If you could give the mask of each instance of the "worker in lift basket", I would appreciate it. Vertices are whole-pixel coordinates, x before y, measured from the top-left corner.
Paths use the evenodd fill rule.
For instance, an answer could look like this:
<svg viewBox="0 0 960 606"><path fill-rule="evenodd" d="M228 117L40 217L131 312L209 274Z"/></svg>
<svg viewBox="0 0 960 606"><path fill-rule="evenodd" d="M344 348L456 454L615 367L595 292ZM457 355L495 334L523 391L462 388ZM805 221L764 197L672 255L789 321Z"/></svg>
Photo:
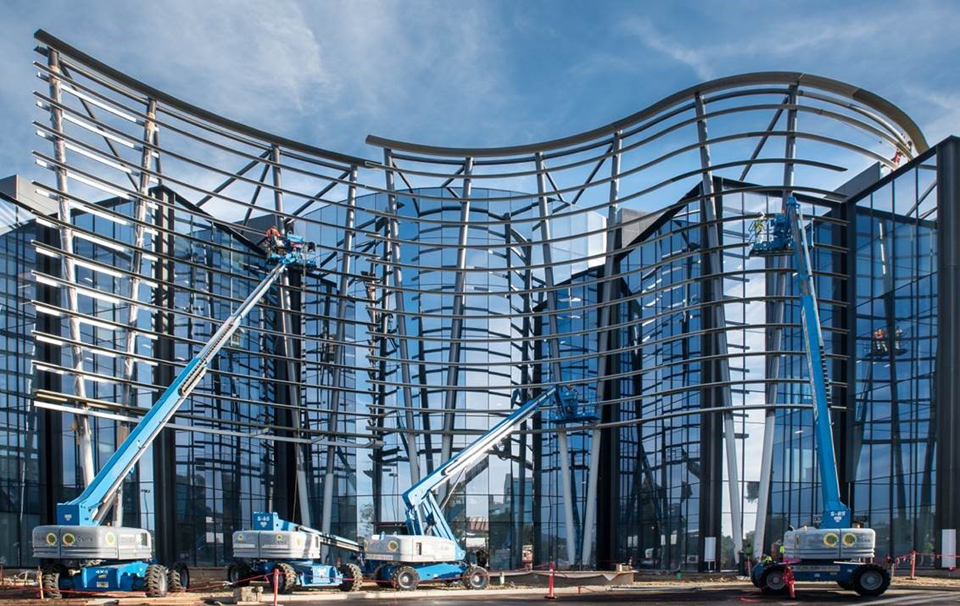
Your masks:
<svg viewBox="0 0 960 606"><path fill-rule="evenodd" d="M760 241L759 240L762 233L763 232L766 219L764 214L762 212L754 221L752 230L754 233L756 240Z"/></svg>
<svg viewBox="0 0 960 606"><path fill-rule="evenodd" d="M271 252L281 256L285 254L282 237L276 226L272 226L265 232L267 248Z"/></svg>
<svg viewBox="0 0 960 606"><path fill-rule="evenodd" d="M874 352L878 354L888 354L887 333L886 329L881 327L874 330L873 333L873 344Z"/></svg>

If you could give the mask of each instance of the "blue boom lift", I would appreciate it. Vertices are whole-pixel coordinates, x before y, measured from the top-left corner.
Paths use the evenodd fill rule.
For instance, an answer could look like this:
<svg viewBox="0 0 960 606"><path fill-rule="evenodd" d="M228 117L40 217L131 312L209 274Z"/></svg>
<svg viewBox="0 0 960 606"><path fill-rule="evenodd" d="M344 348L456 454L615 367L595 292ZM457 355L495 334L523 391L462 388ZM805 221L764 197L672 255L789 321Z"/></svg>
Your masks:
<svg viewBox="0 0 960 606"><path fill-rule="evenodd" d="M827 388L826 359L808 242L799 205L795 197L789 196L782 211L769 220L765 234L758 230L758 239L750 251L751 256L793 255L799 292L809 376L812 390L815 449L820 477L820 485L824 509L819 526L787 530L783 540L783 562L761 562L752 570L752 580L765 594L782 595L788 591L788 568L796 581L834 581L845 589L852 589L864 596L878 596L885 592L890 583L889 573L881 566L866 562L875 556L875 531L852 526L851 511L841 499L830 414L830 397Z"/></svg>
<svg viewBox="0 0 960 606"><path fill-rule="evenodd" d="M80 495L71 501L57 505L57 524L34 527L32 535L33 555L42 562L41 582L46 597L59 598L64 591L145 591L149 596L162 597L170 590L184 589L188 583L188 572L185 566L177 565L171 570L153 560L153 547L150 533L144 529L102 525L103 521L119 494L124 480L131 472L157 436L205 375L209 363L228 342L243 320L284 273L291 269L315 266L315 261L304 256L303 239L292 234L277 240L270 250L267 261L272 267L268 274L246 299L224 322L197 355L185 367L131 431L129 435Z"/></svg>
<svg viewBox="0 0 960 606"><path fill-rule="evenodd" d="M283 520L274 512L255 512L253 516L252 529L233 533L233 562L228 569L228 577L231 582L240 585L246 585L252 577L272 574L276 568L278 575L278 592L286 594L297 588L327 588L336 587L343 591L358 591L364 582L361 568L355 563L346 563L339 567L322 563L324 545L359 554L363 550L358 542Z"/></svg>
<svg viewBox="0 0 960 606"><path fill-rule="evenodd" d="M461 582L467 589L483 589L488 585L489 577L486 568L466 563L466 553L445 517L433 491L444 485L459 482L480 459L533 415L544 404L555 401L558 410L555 421L565 423L596 418L578 413L578 397L575 391L554 385L519 407L472 443L407 490L402 496L406 505L407 535L391 535L381 534L368 540L364 552L364 566L377 583L388 582L398 590L414 590L421 581L444 581Z"/></svg>

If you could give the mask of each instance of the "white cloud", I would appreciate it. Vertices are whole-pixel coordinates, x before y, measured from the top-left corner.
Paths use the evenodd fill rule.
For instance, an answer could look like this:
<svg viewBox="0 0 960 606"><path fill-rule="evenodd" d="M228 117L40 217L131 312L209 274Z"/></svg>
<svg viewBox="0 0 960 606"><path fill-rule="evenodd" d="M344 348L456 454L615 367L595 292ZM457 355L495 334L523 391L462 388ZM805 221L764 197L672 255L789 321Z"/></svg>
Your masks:
<svg viewBox="0 0 960 606"><path fill-rule="evenodd" d="M939 142L948 136L960 134L960 92L932 92L919 87L912 89L912 94L927 104L930 109L924 114L927 118L921 125L928 142L932 145Z"/></svg>
<svg viewBox="0 0 960 606"><path fill-rule="evenodd" d="M709 57L703 50L695 48L688 44L671 38L663 33L649 19L643 18L628 19L623 24L624 30L639 38L647 47L691 68L698 77L703 80L708 80L714 77L714 72L709 66Z"/></svg>

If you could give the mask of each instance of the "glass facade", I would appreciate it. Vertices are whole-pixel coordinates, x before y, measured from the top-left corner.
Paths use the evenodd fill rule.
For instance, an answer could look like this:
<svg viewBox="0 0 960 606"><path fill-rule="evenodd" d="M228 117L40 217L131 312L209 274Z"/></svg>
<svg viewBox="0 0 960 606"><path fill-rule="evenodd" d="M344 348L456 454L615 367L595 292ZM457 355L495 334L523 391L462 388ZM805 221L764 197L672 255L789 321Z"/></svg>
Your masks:
<svg viewBox="0 0 960 606"><path fill-rule="evenodd" d="M855 293L851 341L857 360L852 373L853 386L849 427L849 461L853 470L851 507L877 531L878 551L899 557L913 550L933 554L940 534L935 525L937 469L936 409L949 403L936 401L936 363L942 335L938 335L938 211L937 168L938 156L934 153L855 201L856 227L853 241ZM933 565L933 556L920 557L922 565Z"/></svg>
<svg viewBox="0 0 960 606"><path fill-rule="evenodd" d="M723 499L718 414L706 414L726 387L744 412L735 420L743 456L762 433L761 419L749 406L765 388L764 350L751 351L775 325L778 269L769 261L729 252L721 272L728 347L739 352L728 387L718 377L715 337L703 332L714 320L716 282L704 246L703 201L668 206L632 242L619 239L610 277L601 264L584 260L559 284L556 313L562 383L578 383L582 405L614 401L616 406L599 408L608 445L600 457L615 470L603 480L597 500L614 515L594 523L597 565L630 560L643 569L698 569L703 554L704 518ZM254 312L181 413L191 430L176 432L176 557L199 566L230 561L230 537L257 509L293 508L291 481L276 476L284 444L234 435L229 429L268 423L290 426L289 411L275 405L290 386L299 389L302 433L327 428L339 435L371 438L354 449L338 449L333 466L333 532L350 537L402 526L402 492L410 480L402 431L387 434L381 447L375 425L358 423L358 403L385 410L403 408L396 307L385 294L391 271L382 254L369 255L356 270L381 278L351 284L350 299L331 296L333 281L298 277L299 332L310 337L299 354L299 380L287 381L276 292ZM881 555L933 545L936 470L931 420L933 371L936 352L936 155L932 155L875 190L844 205L803 198L815 252L813 259L830 364L833 403L851 401L839 444L854 513L878 530ZM469 231L469 242L516 244L469 258L469 303L488 317L464 323L459 384L478 388L456 394L453 453L493 422L492 411L507 410L552 380L548 299L523 292L544 283L540 253L527 243L538 235L507 223ZM454 491L447 510L454 529L469 547L489 549L493 568L520 567L526 560L567 560L557 425L546 415L509 439ZM174 321L172 333L143 341L134 374L140 406L148 406L164 339L172 340L174 366L185 363L231 310L257 284L260 250L191 212L177 213L175 203L166 214L183 236L170 239ZM39 270L34 216L9 203L9 229L2 237L7 265L9 323L9 406L6 527L10 565L31 562L17 538L41 518L29 504L41 498L37 483L39 418L30 401L35 322L32 273ZM403 257L409 359L414 362L416 446L424 471L440 463L448 377L448 348L436 343L451 338L454 297L437 294L455 280L434 268L457 263L439 244L457 239L457 228L407 226L399 237L419 244L418 253ZM767 537L815 519L821 508L809 410L778 409ZM786 279L776 403L810 403L794 284ZM721 207L724 239L747 243L750 216L777 208L779 196L739 192L740 184L717 179ZM93 347L122 346L125 306L81 295L84 334ZM154 465L143 465L125 491L124 522L153 528ZM61 496L75 493L81 467L69 414L52 428L64 454ZM448 191L437 189L398 194L399 214L443 215ZM328 449L314 447L305 463L311 512L322 511ZM309 240L342 240L343 209L328 207L315 211L305 233ZM572 483L587 484L592 434L585 429L568 433ZM134 232L102 216L85 214L74 217L77 230L129 244ZM129 277L80 268L77 280L103 291L129 293ZM472 218L480 222L532 214L530 203L498 215L480 201L497 190L473 190ZM131 255L87 240L77 252L105 266L123 268ZM606 381L599 380L599 324L606 283L611 293ZM606 244L588 235L554 247L553 257L588 258ZM756 511L750 508L757 467L744 459L740 467L746 529L755 525ZM115 447L117 422L95 417L97 452L102 461ZM86 372L119 376L121 359L94 355L85 358ZM93 380L91 398L119 402L123 385ZM160 314L145 294L137 323L149 332ZM337 364L332 339L364 344ZM587 498L582 489L573 504L576 523L581 526ZM360 198L364 208L386 208L385 194ZM119 216L133 212L132 203L104 203ZM721 546L721 565L732 566L731 546ZM604 219L593 213L588 233L604 226ZM360 212L357 223L375 226L377 218ZM362 249L375 253L384 246L371 238ZM379 424L404 429L397 414ZM328 427L332 408L342 409L335 428ZM69 351L62 347L58 367L69 367ZM759 311L767 324L745 321ZM343 391L331 391L336 371ZM336 333L342 303L343 335ZM846 238L847 217L857 228Z"/></svg>
<svg viewBox="0 0 960 606"><path fill-rule="evenodd" d="M572 387L594 419L561 426L550 408L533 418L438 495L470 560L483 549L493 570L557 562L563 567L610 568L621 562L652 570L728 570L754 537L766 551L787 526L811 523L821 510L800 315L790 265L747 255L756 221L779 211L785 194L795 194L803 206L824 327L842 489L855 514L879 532L878 556L937 546L944 526L938 420L948 418L953 403L937 399L945 348L938 288L940 222L956 190L936 186L942 158L901 111L825 79L770 73L771 82L734 77L680 93L608 127L552 142L484 150L440 148L369 138L382 160L355 158L264 133L163 95L92 60L48 47L39 107L51 117L37 161L53 175L32 187L51 204L42 210L30 201L2 207L6 332L4 463L0 468L1 564L34 566L21 538L83 484L82 418L90 421L94 466L102 465L130 426L264 276L262 236L271 225L293 231L316 245L317 270L289 275L262 300L125 484L121 522L154 531L159 560L220 567L231 560L231 534L262 509L349 538L403 529L406 513L402 493L519 405L555 384ZM847 182L839 173L860 167L877 162L875 176ZM96 119L85 110L88 97L108 108Z"/></svg>
<svg viewBox="0 0 960 606"><path fill-rule="evenodd" d="M5 405L0 413L0 437L3 447L2 466L0 470L0 485L3 491L0 512L0 563L9 567L29 561L31 528L41 522L41 445L39 441L41 416L31 405L31 392L34 384L32 364L38 345L32 334L37 318L35 309L31 302L35 285L32 274L38 259L31 244L40 230L33 220L34 216L0 196L0 262L3 268L3 312L0 317L3 327L3 367L0 377Z"/></svg>

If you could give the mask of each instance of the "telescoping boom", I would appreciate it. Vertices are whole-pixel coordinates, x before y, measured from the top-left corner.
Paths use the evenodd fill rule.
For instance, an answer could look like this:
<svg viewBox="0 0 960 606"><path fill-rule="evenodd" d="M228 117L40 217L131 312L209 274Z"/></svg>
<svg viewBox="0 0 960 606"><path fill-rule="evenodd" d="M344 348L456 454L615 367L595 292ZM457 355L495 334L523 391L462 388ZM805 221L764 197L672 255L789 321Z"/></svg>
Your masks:
<svg viewBox="0 0 960 606"><path fill-rule="evenodd" d="M596 418L578 412L578 397L575 391L559 386L552 386L510 413L472 443L415 484L403 494L406 510L407 535L379 535L368 540L365 552L365 564L377 582L390 582L396 589L413 590L422 581L460 581L468 590L485 588L490 580L486 568L465 562L466 553L445 516L435 494L436 490L445 485L449 487L463 479L469 470L497 445L515 431L545 405L552 402L557 404L556 422L563 423Z"/></svg>
<svg viewBox="0 0 960 606"><path fill-rule="evenodd" d="M272 267L267 275L218 329L200 351L182 370L136 425L95 477L75 499L57 505L57 524L34 527L33 533L33 554L43 562L42 582L47 596L56 597L63 591L122 591L145 590L153 596L187 585L187 569L180 564L171 571L152 561L153 552L150 532L138 528L101 526L124 482L159 434L206 374L210 362L230 340L245 318L283 274L291 268L312 265L303 255L303 239L289 234L267 258Z"/></svg>
<svg viewBox="0 0 960 606"><path fill-rule="evenodd" d="M790 575L799 581L830 580L847 589L853 589L862 595L873 596L883 594L891 581L884 567L865 562L875 556L875 532L871 529L852 527L851 511L841 498L831 420L825 350L808 241L799 204L792 195L786 201L782 212L771 218L767 234L758 229L758 240L751 250L751 256L792 255L795 269L813 408L814 444L818 466L823 511L818 528L804 527L786 532L783 539L783 562L762 562L753 569L752 581L766 593L779 594L788 592Z"/></svg>

